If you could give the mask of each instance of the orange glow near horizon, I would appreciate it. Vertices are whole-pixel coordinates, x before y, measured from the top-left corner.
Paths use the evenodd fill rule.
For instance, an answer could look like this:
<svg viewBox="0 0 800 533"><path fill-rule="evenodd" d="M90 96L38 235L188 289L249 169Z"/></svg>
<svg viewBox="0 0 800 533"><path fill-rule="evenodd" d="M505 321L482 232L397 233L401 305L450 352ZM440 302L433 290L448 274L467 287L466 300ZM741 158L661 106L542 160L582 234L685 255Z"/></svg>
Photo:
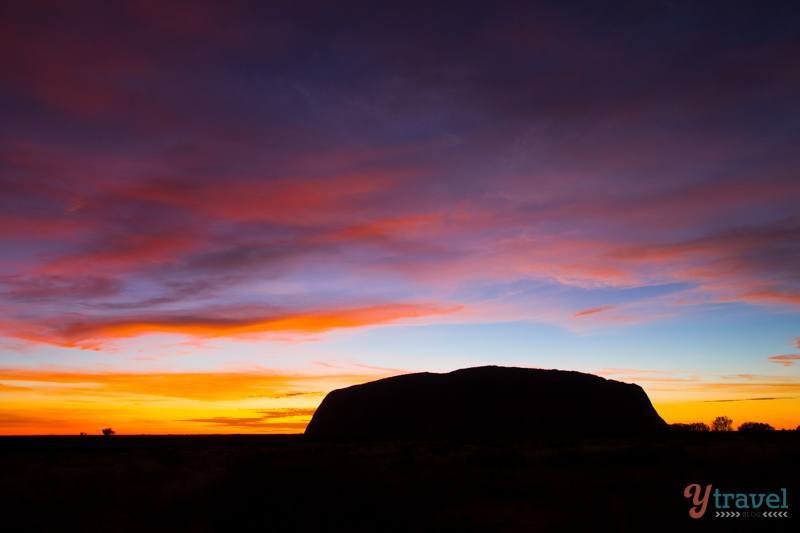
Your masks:
<svg viewBox="0 0 800 533"><path fill-rule="evenodd" d="M0 370L0 435L99 434L102 427L112 427L120 434L147 434L302 433L323 396L331 390L388 376L397 372L349 373L322 375L295 375L263 372L179 373L124 373ZM800 396L735 398L728 400L707 400L719 392L713 382L701 387L667 396L658 391L654 407L667 422L709 422L719 415L733 417L735 427L746 421L766 422L779 429L794 429L800 422ZM751 392L757 387L747 387L736 394ZM781 393L792 392L791 387L781 387ZM794 384L794 390L800 392L800 385ZM764 384L764 391L775 390Z"/></svg>
<svg viewBox="0 0 800 533"><path fill-rule="evenodd" d="M765 422L777 429L793 430L800 426L800 398L792 398L736 400L728 401L701 401L653 403L662 418L669 423L684 423L703 422L710 425L714 418L721 416L727 416L733 420L733 427L737 428L742 422ZM764 406L768 403L769 407Z"/></svg>
<svg viewBox="0 0 800 533"><path fill-rule="evenodd" d="M0 433L95 433L105 425L126 433L300 432L324 394L337 387L399 372L437 372L484 365L567 369L605 375L641 385L667 421L706 421L719 414L794 428L800 420L800 245L800 187L796 124L800 53L794 5L718 9L699 2L652 2L621 18L612 10L571 8L562 2L484 3L458 17L444 4L428 2L391 9L343 8L338 2L314 2L311 8L276 8L273 2L197 0L189 11L178 3L131 0L71 9L67 2L4 2L0 24L3 123L0 133ZM611 367L632 373L598 373Z"/></svg>
<svg viewBox="0 0 800 533"><path fill-rule="evenodd" d="M99 433L101 428L111 427L121 434L301 433L322 398L330 390L383 377L379 374L287 375L263 373L85 373L12 370L2 370L0 374L0 434L9 435Z"/></svg>

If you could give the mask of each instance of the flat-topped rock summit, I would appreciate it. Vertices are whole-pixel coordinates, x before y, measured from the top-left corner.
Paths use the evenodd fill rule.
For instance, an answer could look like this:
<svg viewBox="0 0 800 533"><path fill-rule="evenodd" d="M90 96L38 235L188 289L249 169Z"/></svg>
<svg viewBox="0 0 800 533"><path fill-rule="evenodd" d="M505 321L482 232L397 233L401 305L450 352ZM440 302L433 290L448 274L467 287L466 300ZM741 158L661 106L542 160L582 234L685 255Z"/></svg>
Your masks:
<svg viewBox="0 0 800 533"><path fill-rule="evenodd" d="M609 380L595 375L571 371L491 366L484 366L443 373L420 373L401 375L332 391L323 400L306 429L305 434L314 438L369 439L480 437L522 437L599 436L642 434L666 429L667 425L656 412L644 390L638 385Z"/></svg>

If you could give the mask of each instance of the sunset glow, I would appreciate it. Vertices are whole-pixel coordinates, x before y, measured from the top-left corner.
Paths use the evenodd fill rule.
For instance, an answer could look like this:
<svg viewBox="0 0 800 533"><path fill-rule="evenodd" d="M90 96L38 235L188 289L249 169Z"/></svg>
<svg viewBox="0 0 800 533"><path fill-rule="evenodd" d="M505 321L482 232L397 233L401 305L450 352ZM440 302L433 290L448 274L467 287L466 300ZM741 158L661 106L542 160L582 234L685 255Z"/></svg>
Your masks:
<svg viewBox="0 0 800 533"><path fill-rule="evenodd" d="M800 49L795 22L777 12L758 20L760 31L741 31L755 23L745 11L720 12L690 2L635 8L615 22L603 9L571 9L550 1L496 12L490 8L370 11L370 4L351 8L368 22L350 28L351 13L336 2L303 7L271 2L193 2L190 10L171 2L110 3L18 2L0 16L3 122L0 132L0 434L79 434L111 426L120 433L299 433L329 390L392 375L490 364L577 370L642 385L665 421L707 423L717 415L793 429L800 424Z"/></svg>

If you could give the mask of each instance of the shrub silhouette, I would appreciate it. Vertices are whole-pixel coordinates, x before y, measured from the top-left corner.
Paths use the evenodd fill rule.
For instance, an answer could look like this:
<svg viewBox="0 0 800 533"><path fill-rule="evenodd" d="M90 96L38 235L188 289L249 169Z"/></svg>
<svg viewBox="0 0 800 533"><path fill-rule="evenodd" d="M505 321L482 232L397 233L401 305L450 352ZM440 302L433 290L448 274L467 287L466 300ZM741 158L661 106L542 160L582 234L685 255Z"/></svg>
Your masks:
<svg viewBox="0 0 800 533"><path fill-rule="evenodd" d="M757 431L773 431L774 427L767 423L755 422L744 422L739 426L738 431L752 432Z"/></svg>
<svg viewBox="0 0 800 533"><path fill-rule="evenodd" d="M716 417L712 423L711 428L712 431L732 431L733 420L726 416L720 416Z"/></svg>
<svg viewBox="0 0 800 533"><path fill-rule="evenodd" d="M690 432L708 432L710 429L708 425L702 422L696 422L692 423L675 423L670 425L671 428L677 431Z"/></svg>
<svg viewBox="0 0 800 533"><path fill-rule="evenodd" d="M102 434L107 437L113 436L115 433L115 431L111 428L106 428L102 429Z"/></svg>

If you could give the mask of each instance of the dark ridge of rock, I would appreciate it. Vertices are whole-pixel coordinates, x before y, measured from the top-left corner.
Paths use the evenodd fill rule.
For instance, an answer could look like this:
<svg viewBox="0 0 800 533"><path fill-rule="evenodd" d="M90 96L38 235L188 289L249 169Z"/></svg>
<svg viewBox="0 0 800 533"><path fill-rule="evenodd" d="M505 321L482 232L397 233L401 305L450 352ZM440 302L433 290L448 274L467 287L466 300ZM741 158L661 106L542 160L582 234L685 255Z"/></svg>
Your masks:
<svg viewBox="0 0 800 533"><path fill-rule="evenodd" d="M394 439L403 438L603 436L641 434L667 429L667 425L656 412L641 386L606 379L590 374L571 371L486 366L458 370L447 373L419 373L396 376L332 391L324 399L314 414L305 432L309 437L344 439Z"/></svg>

